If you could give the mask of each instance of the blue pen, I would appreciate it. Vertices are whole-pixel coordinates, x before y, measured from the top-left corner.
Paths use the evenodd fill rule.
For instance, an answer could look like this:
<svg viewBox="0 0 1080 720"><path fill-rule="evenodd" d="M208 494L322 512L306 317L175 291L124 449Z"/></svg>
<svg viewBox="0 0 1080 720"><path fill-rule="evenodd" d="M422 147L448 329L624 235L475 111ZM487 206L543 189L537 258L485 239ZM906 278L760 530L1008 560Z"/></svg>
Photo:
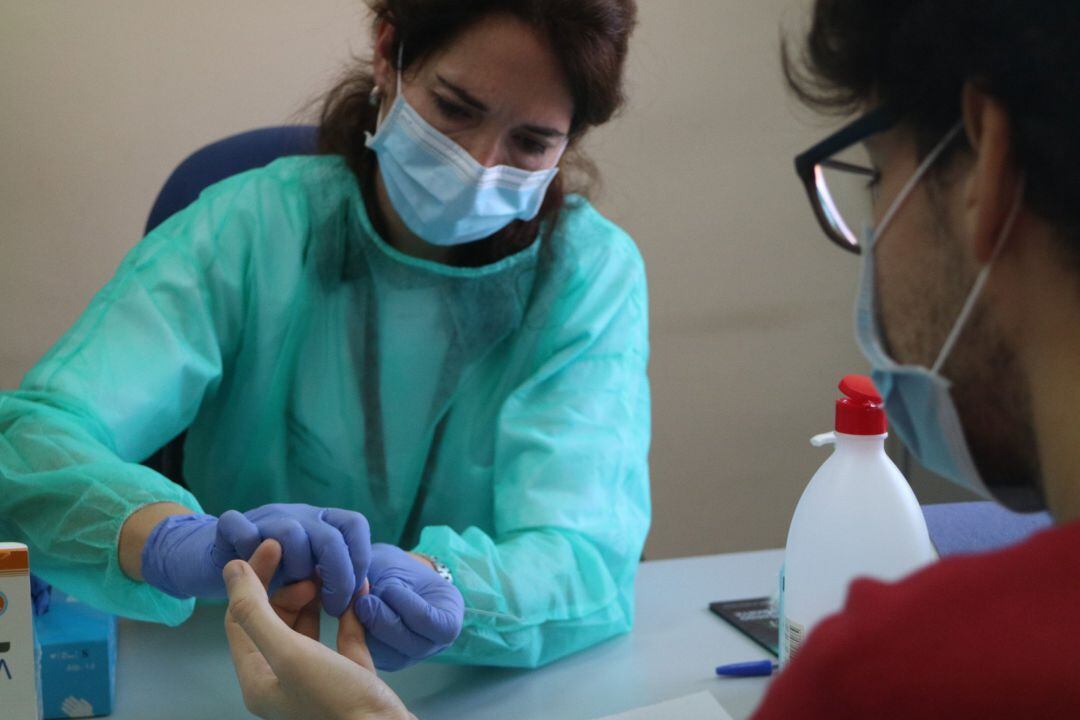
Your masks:
<svg viewBox="0 0 1080 720"><path fill-rule="evenodd" d="M730 664L724 665L717 667L715 672L718 676L731 677L759 677L768 676L778 669L778 664L771 660L761 660L759 661L754 661Z"/></svg>

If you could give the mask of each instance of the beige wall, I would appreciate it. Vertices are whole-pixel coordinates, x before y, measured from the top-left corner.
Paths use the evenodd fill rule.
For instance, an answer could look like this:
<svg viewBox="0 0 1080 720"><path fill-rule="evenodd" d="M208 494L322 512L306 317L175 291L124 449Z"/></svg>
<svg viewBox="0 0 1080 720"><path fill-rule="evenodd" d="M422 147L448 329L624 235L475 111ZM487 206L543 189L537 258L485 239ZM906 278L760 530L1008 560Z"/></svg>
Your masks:
<svg viewBox="0 0 1080 720"><path fill-rule="evenodd" d="M781 20L799 24L806 0L640 0L641 20L630 67L631 105L621 119L591 137L590 146L606 177L598 205L635 236L647 261L651 286L654 408L653 485L655 520L647 555L659 557L781 545L798 494L825 454L808 446L808 436L829 428L835 384L844 372L864 369L851 338L851 308L858 261L831 248L816 228L791 169L791 157L824 133L827 126L789 101L780 80L777 45ZM78 314L139 236L153 198L171 169L191 150L232 132L291 121L328 84L350 53L367 47L365 14L360 0L186 0L180 3L157 0L0 0L0 387L11 387ZM921 488L929 496L942 492L929 480Z"/></svg>

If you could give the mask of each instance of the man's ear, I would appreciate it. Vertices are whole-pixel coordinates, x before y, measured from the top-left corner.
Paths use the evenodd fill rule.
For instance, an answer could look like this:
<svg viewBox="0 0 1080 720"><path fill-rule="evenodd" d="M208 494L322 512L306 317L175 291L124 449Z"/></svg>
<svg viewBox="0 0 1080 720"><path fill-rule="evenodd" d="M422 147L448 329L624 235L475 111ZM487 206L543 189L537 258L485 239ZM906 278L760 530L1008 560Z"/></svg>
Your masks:
<svg viewBox="0 0 1080 720"><path fill-rule="evenodd" d="M394 66L396 62L395 48L396 28L389 22L385 20L380 20L375 27L373 46L373 74L376 86L381 92L383 97L391 96L396 90L396 70Z"/></svg>
<svg viewBox="0 0 1080 720"><path fill-rule="evenodd" d="M962 90L963 119L968 140L973 150L974 164L965 191L964 224L971 252L976 261L981 264L988 262L995 251L1002 229L1015 202L1021 177L1012 142L1012 123L1006 108L996 99L969 81Z"/></svg>

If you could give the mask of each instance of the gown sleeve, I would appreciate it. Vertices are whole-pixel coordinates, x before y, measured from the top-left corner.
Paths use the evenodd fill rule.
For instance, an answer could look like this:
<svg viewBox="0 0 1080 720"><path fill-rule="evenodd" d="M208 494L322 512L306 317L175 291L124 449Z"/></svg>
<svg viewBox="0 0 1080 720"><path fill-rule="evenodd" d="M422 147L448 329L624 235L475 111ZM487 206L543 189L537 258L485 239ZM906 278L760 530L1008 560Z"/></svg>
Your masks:
<svg viewBox="0 0 1080 720"><path fill-rule="evenodd" d="M647 291L643 264L630 238L605 221L574 225L567 231L585 233L584 244L605 247L563 289L544 320L549 335L538 347L536 369L503 406L497 428L495 459L495 532L488 534L475 527L458 532L444 525L424 528L417 551L437 557L448 565L468 607L461 637L439 660L450 662L535 668L630 630L634 612L634 579L650 521L647 454L650 440L650 402L648 380Z"/></svg>
<svg viewBox="0 0 1080 720"><path fill-rule="evenodd" d="M105 611L139 619L178 624L190 615L195 601L175 599L143 583L131 581L120 568L117 548L121 525L136 510L149 503L176 502L198 512L201 506L191 493L139 463L190 425L204 396L222 377L223 366L237 341L244 309L244 280L253 204L260 202L260 191L248 174L220 183L144 238L126 257L112 279L93 299L77 321L26 376L17 390L0 392L0 536L29 545L34 572L56 586Z"/></svg>

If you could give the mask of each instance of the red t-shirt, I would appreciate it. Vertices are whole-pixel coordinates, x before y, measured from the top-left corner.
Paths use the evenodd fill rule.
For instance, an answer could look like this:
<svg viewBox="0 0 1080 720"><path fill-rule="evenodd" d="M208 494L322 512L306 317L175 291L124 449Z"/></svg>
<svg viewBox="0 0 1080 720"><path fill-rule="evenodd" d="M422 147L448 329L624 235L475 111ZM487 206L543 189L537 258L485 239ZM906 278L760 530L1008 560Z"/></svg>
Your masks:
<svg viewBox="0 0 1080 720"><path fill-rule="evenodd" d="M893 585L862 579L852 584L844 611L822 622L811 634L795 659L774 681L754 720L834 718L951 718L1080 718L1080 522L1045 531L1014 547L987 554L947 558Z"/></svg>

